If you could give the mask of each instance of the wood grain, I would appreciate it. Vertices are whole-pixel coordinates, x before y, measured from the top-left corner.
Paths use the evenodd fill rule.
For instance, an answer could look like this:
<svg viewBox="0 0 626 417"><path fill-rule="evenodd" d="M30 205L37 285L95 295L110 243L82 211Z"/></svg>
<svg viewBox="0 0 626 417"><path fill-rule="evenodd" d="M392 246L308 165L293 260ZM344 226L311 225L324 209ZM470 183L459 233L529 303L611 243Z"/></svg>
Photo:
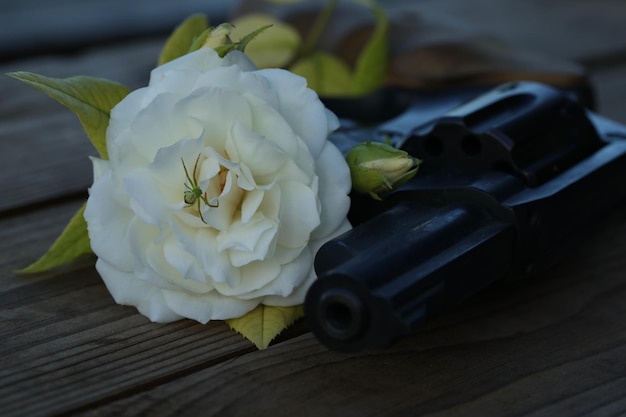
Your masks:
<svg viewBox="0 0 626 417"><path fill-rule="evenodd" d="M97 155L83 131L78 119L68 110L45 94L3 75L0 80L0 165L7 174L0 176L0 212L39 203L66 195L85 193L92 181L91 164L87 156ZM0 66L0 74L18 70L38 73L46 76L62 78L77 75L86 75L111 79L135 89L147 84L150 71L154 66L163 42L159 40L137 41L121 47L96 48L76 55L51 57L18 61Z"/></svg>
<svg viewBox="0 0 626 417"><path fill-rule="evenodd" d="M459 310L435 321L417 335L401 342L389 350L347 355L330 352L320 346L310 334L300 336L260 352L255 352L202 370L138 394L77 415L84 416L113 416L125 413L136 416L193 416L200 415L257 416L318 415L377 416L444 416L497 415L543 415L556 416L589 415L609 410L625 412L626 368L622 359L626 353L626 302L625 258L621 255L626 238L626 216L622 216L571 253L572 262L528 281L493 289L471 300Z"/></svg>
<svg viewBox="0 0 626 417"><path fill-rule="evenodd" d="M595 88L598 99L598 113L607 117L620 122L626 125L626 107L624 100L626 89L626 61L620 59L613 65L601 67L592 73L591 80Z"/></svg>
<svg viewBox="0 0 626 417"><path fill-rule="evenodd" d="M15 1L5 0L0 5L0 59L28 54L37 54L73 50L98 43L169 33L178 23L191 14L200 12L208 14L214 23L223 21L237 2L230 0L178 0L174 2L156 2L149 0L136 0L132 2L121 0L112 0L105 2L94 0L58 0L54 2L43 0L27 0Z"/></svg>
<svg viewBox="0 0 626 417"><path fill-rule="evenodd" d="M485 416L489 415L540 416L626 415L626 302L626 212L617 214L569 252L565 262L545 273L527 280L492 288L466 302L460 309L430 322L419 333L387 350L348 355L328 351L299 323L266 351L258 351L220 322L203 326L187 320L165 325L148 322L131 307L116 306L91 264L89 256L70 267L35 276L18 276L14 271L29 264L45 251L83 201L92 176L88 156L94 154L75 116L46 96L7 77L0 77L0 356L0 415L5 416L266 416L296 415L301 416ZM483 0L470 6L463 0L448 0L427 6L441 14L523 45L590 63L602 113L626 123L624 70L622 26L614 26L626 16L626 7L612 0L539 3L516 1L504 3ZM22 70L58 77L84 74L113 79L134 88L144 85L162 44L161 38L98 45L69 54L37 56L1 63L0 73ZM550 26L560 7L564 17L563 27ZM574 23L585 16L588 24L579 34ZM522 19L537 15L540 20L534 27ZM517 9L519 19L509 18ZM415 3L397 0L389 4ZM536 15L545 6L548 13Z"/></svg>
<svg viewBox="0 0 626 417"><path fill-rule="evenodd" d="M0 243L4 256L0 269L0 415L7 416L55 415L113 398L177 377L245 353L253 349L252 345L230 330L225 324L218 322L204 326L188 320L166 325L151 323L133 308L116 306L93 267L32 277L19 276L12 272L15 267L22 266L43 251L81 202L76 201L0 221Z"/></svg>
<svg viewBox="0 0 626 417"><path fill-rule="evenodd" d="M461 310L436 321L418 335L386 352L370 352L349 356L328 352L309 335L226 362L218 356L220 340L232 355L233 335L225 329L218 330L185 322L165 326L149 323L129 309L114 305L92 270L83 270L1 292L0 300L3 310L2 347L0 409L10 415L50 415L121 396L126 398L96 411L97 415L118 415L119 410L131 410L133 415L193 415L202 409L221 413L274 412L284 410L286 415L296 406L319 411L319 403L334 411L370 410L371 415L408 415L414 411L441 411L441 398L445 398L446 415L466 415L488 409L506 399L517 408L523 399L528 411L548 410L553 415L561 415L568 405L599 395L603 403L622 400L617 393L624 383L619 359L624 353L625 287L623 273L626 263L621 254L626 232L626 219L619 217L570 255L579 261L513 286L494 289L473 299ZM1 224L10 235L33 236L28 231L46 225L35 221L44 217L54 224L56 217L34 214L11 222L19 231ZM189 376L158 386L185 368L180 365L190 360ZM37 394L37 403L24 402L26 393ZM281 392L281 402L276 403L270 393ZM561 400L556 404L551 403L556 393ZM243 344L239 355L250 350ZM154 398L168 398L165 405ZM64 205L57 214L68 211Z"/></svg>

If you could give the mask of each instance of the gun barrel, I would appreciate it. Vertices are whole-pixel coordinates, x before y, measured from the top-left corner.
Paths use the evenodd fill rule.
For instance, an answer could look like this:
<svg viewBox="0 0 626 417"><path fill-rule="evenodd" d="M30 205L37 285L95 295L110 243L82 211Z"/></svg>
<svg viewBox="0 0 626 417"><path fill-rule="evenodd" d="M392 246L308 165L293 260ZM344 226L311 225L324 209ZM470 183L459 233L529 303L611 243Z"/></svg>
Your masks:
<svg viewBox="0 0 626 417"><path fill-rule="evenodd" d="M407 134L407 149L423 149L428 155L428 140L438 140L444 150L423 163L433 165L433 170L418 176L386 198L384 203L357 204L354 218L359 218L355 228L321 247L316 256L315 268L319 278L310 288L305 299L305 313L311 329L321 342L338 351L356 351L368 347L384 347L416 331L424 320L455 306L496 280L521 277L544 270L558 259L569 245L626 201L626 189L622 183L626 173L626 127L579 108L568 98L551 89L531 83L519 83L493 92ZM465 141L476 145L466 150Z"/></svg>
<svg viewBox="0 0 626 417"><path fill-rule="evenodd" d="M496 218L478 205L463 203L436 207L410 202L403 202L366 222L367 226L357 228L342 237L326 245L318 253L316 269L320 277L309 290L305 303L305 315L310 318L311 329L321 341L331 348L340 351L355 351L367 347L386 347L397 339L414 332L425 319L457 303L498 279L510 274L513 266L513 248L516 238L513 224ZM370 232L368 239L363 239L362 230Z"/></svg>

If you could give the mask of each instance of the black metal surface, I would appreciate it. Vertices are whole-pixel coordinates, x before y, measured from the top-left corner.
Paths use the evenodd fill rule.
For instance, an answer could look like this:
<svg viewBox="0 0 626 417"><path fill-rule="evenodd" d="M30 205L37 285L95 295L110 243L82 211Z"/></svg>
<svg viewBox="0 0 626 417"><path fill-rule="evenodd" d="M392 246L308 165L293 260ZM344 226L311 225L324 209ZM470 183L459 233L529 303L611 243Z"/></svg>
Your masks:
<svg viewBox="0 0 626 417"><path fill-rule="evenodd" d="M305 302L305 312L312 331L328 347L341 351L354 351L369 347L384 347L414 332L424 320L442 311L451 309L463 300L498 280L519 278L541 270L556 260L567 245L613 210L626 202L626 189L621 184L626 174L626 128L585 110L572 95L535 83L520 82L502 86L454 109L447 109L427 119L416 117L412 126L406 115L368 132L377 137L392 135L404 148L424 160L422 173L381 202L355 195L350 216L355 228L323 246L317 254L315 265L319 278L310 289ZM354 141L363 131L347 129L333 139L340 144ZM413 106L407 114L419 114L420 106ZM434 138L438 141L436 149L428 142ZM446 108L440 103L435 108Z"/></svg>

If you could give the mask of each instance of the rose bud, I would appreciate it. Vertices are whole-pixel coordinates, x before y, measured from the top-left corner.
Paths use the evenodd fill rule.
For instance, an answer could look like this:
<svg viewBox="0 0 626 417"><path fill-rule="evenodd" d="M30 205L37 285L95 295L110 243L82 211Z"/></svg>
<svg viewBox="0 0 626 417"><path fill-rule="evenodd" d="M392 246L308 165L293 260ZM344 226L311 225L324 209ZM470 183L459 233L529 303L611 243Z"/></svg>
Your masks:
<svg viewBox="0 0 626 417"><path fill-rule="evenodd" d="M215 49L221 46L233 44L230 36L233 26L232 24L228 23L222 23L216 27L211 29L203 43L204 46Z"/></svg>
<svg viewBox="0 0 626 417"><path fill-rule="evenodd" d="M350 169L352 180L352 189L360 193L369 194L373 199L381 200L381 196L405 183L415 175L422 161L410 155L406 152L384 143L368 141L355 146L347 153L346 158Z"/></svg>

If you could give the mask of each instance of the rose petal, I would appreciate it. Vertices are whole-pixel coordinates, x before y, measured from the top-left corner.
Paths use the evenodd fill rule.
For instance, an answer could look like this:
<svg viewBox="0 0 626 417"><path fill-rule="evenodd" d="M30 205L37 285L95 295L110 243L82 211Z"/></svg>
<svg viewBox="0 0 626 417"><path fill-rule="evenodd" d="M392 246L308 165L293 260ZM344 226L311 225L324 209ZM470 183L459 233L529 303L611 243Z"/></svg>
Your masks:
<svg viewBox="0 0 626 417"><path fill-rule="evenodd" d="M163 243L163 250L164 260L177 270L180 275L183 279L196 281L202 285L202 292L206 292L212 289L213 287L207 284L206 276L196 257L184 249L183 244L175 238L175 237L172 233Z"/></svg>
<svg viewBox="0 0 626 417"><path fill-rule="evenodd" d="M199 277L200 271L196 276L196 280L185 279L181 274L168 260L174 255L183 256L181 252L165 254L165 242L172 240L172 236L167 235L159 241L159 231L156 227L145 224L135 217L129 225L129 243L135 259L135 273L136 277L162 289L180 289L196 293L207 293L213 288L207 280ZM177 261L180 265L184 262L184 258Z"/></svg>
<svg viewBox="0 0 626 417"><path fill-rule="evenodd" d="M186 247L185 249L196 255L208 277L210 283L216 286L221 282L233 288L237 287L241 281L241 274L239 270L233 267L227 253L219 252L217 246L216 233L209 229L197 233L196 237L195 252Z"/></svg>
<svg viewBox="0 0 626 417"><path fill-rule="evenodd" d="M91 162L92 162L94 182L98 181L104 174L111 170L110 161L94 157L90 157Z"/></svg>
<svg viewBox="0 0 626 417"><path fill-rule="evenodd" d="M161 290L154 286L136 278L132 273L120 271L113 266L100 258L96 263L96 268L111 295L118 304L135 306L140 313L154 322L166 323L178 320L185 317L176 313L167 306Z"/></svg>
<svg viewBox="0 0 626 417"><path fill-rule="evenodd" d="M161 85L166 77L172 72L190 70L196 72L205 72L223 65L222 61L217 53L212 48L202 48L191 53L182 56L174 60L157 67L151 71L149 85L152 87Z"/></svg>
<svg viewBox="0 0 626 417"><path fill-rule="evenodd" d="M276 103L272 103L262 98L246 94L253 108L253 122L251 130L261 135L267 140L279 147L287 155L292 158L297 158L301 148L306 148L306 144L298 137L293 128L279 111L280 105L277 98Z"/></svg>
<svg viewBox="0 0 626 417"><path fill-rule="evenodd" d="M132 212L128 207L120 206L116 200L111 198L115 185L112 179L112 172L108 171L104 174L92 185L84 214L85 219L88 225L88 231L92 249L98 257L117 267L121 270L129 272L133 270L133 261L127 241L127 227L133 216Z"/></svg>
<svg viewBox="0 0 626 417"><path fill-rule="evenodd" d="M302 247L291 248L283 246L277 243L273 253L274 257L279 263L284 264L291 262L299 256L302 251Z"/></svg>
<svg viewBox="0 0 626 417"><path fill-rule="evenodd" d="M248 223L259 209L260 206L264 199L265 192L260 190L252 190L246 193L242 201L241 208L241 223L245 224Z"/></svg>
<svg viewBox="0 0 626 417"><path fill-rule="evenodd" d="M130 126L131 135L129 144L132 150L151 162L159 149L168 147L185 138L196 138L202 135L204 131L202 123L193 114L179 113L175 113L175 107L179 101L178 94L165 92L158 95L136 116ZM172 117L175 114L179 117Z"/></svg>
<svg viewBox="0 0 626 417"><path fill-rule="evenodd" d="M282 265L279 275L263 287L240 296L240 298L263 297L263 302L265 305L265 296L274 296L277 298L287 298L292 300L281 305L290 305L303 304L304 296L300 299L300 295L294 297L293 293L295 289L301 286L304 281L308 279L313 270L313 258L310 250L306 247L293 262Z"/></svg>
<svg viewBox="0 0 626 417"><path fill-rule="evenodd" d="M302 248L307 244L311 233L320 223L319 213L317 209L318 202L316 194L307 186L303 184L295 182L285 182L280 184L281 192L281 204L280 227L278 241L280 245L290 248Z"/></svg>
<svg viewBox="0 0 626 417"><path fill-rule="evenodd" d="M124 176L129 171L141 167L147 166L151 161L145 158L143 154L134 151L130 144L132 135L128 127L113 139L107 139L109 160L115 176L119 178ZM115 143L115 146L108 146L111 142Z"/></svg>
<svg viewBox="0 0 626 417"><path fill-rule="evenodd" d="M316 171L319 177L319 190L318 194L321 204L321 217L320 224L311 234L311 239L318 239L323 237L334 231L346 218L350 205L350 200L349 195L351 188L350 172L347 164L341 152L329 140L322 150L316 162Z"/></svg>
<svg viewBox="0 0 626 417"><path fill-rule="evenodd" d="M267 190L263 191L263 198L257 210L262 213L267 218L279 221L281 195L281 191L279 186L275 186Z"/></svg>
<svg viewBox="0 0 626 417"><path fill-rule="evenodd" d="M225 181L224 188L219 195L216 190L208 189L208 199L213 200L216 195L218 207L210 207L203 203L201 204L204 219L207 225L219 231L228 229L237 210L239 209L244 191L240 188L234 185L233 173L228 173Z"/></svg>
<svg viewBox="0 0 626 417"><path fill-rule="evenodd" d="M260 183L265 184L271 182L275 173L286 163L287 157L283 151L265 138L247 128L240 123L236 123L229 133L225 148L229 155L232 161L238 162L246 165L254 179L256 184Z"/></svg>
<svg viewBox="0 0 626 417"><path fill-rule="evenodd" d="M312 268L305 280L302 281L299 286L295 287L290 294L286 296L270 295L263 297L262 304L270 306L276 306L283 307L303 304L308 290L313 283L317 278L315 272Z"/></svg>
<svg viewBox="0 0 626 417"><path fill-rule="evenodd" d="M217 152L223 155L225 142L230 130L235 123L240 123L249 127L252 123L252 117L249 103L236 93L225 88L207 87L202 87L177 102L173 110L173 114L182 115L192 118L201 122L205 133L205 145L213 147Z"/></svg>
<svg viewBox="0 0 626 417"><path fill-rule="evenodd" d="M255 71L257 68L253 61L246 55L243 52L235 50L227 54L222 61L221 66L231 66L235 65L243 71L247 72L250 71Z"/></svg>
<svg viewBox="0 0 626 417"><path fill-rule="evenodd" d="M178 291L163 290L163 294L165 302L170 309L179 315L193 319L201 323L206 323L211 320L223 320L233 318L240 317L253 309L259 304L259 300L246 300L234 299L230 297L221 295L216 292L212 292L200 295Z"/></svg>
<svg viewBox="0 0 626 417"><path fill-rule="evenodd" d="M110 119L106 134L107 138L116 137L124 130L128 129L137 114L148 104L149 100L147 96L150 93L148 88L141 88L131 92L115 106L110 110ZM115 141L107 141L107 146L115 145ZM108 147L109 153L112 150Z"/></svg>
<svg viewBox="0 0 626 417"><path fill-rule="evenodd" d="M264 69L256 72L268 80L275 90L279 92L280 107L279 111L288 122L296 134L303 139L315 159L321 151L329 134L339 126L338 120L332 113L325 108L314 91L306 87L306 79L282 69Z"/></svg>
<svg viewBox="0 0 626 417"><path fill-rule="evenodd" d="M352 225L350 223L347 218L344 218L338 227L332 232L326 235L319 239L312 239L309 243L309 247L315 255L319 249L327 242L331 240L352 229Z"/></svg>
<svg viewBox="0 0 626 417"><path fill-rule="evenodd" d="M128 239L130 250L134 260L134 271L137 278L153 285L159 288L173 287L170 277L178 273L166 264L164 270L155 269L153 265L159 262L151 262L150 257L154 257L154 241L158 239L160 234L159 228L153 225L147 224L137 217L133 217L128 226ZM162 236L161 241L165 239Z"/></svg>
<svg viewBox="0 0 626 417"><path fill-rule="evenodd" d="M259 261L237 268L241 273L242 278L238 287L233 287L223 284L216 284L215 288L221 294L226 296L235 297L238 299L253 299L258 296L250 294L264 287L276 279L282 271L282 265L277 262L273 259L269 259L264 261Z"/></svg>
<svg viewBox="0 0 626 417"><path fill-rule="evenodd" d="M278 227L278 223L266 218L260 213L256 213L248 223L244 224L239 220L235 220L229 229L218 234L217 237L218 251L222 252L226 251L233 266L237 268L252 262L265 259L268 254L269 249L273 246Z"/></svg>
<svg viewBox="0 0 626 417"><path fill-rule="evenodd" d="M185 185L187 181L184 168L183 161L195 161L202 151L202 138L193 139L185 138L170 146L161 148L157 152L154 161L148 167L133 170L124 177L124 187L127 194L131 197L131 208L144 222L161 227L162 223L168 218L167 212L174 209L180 209L184 204ZM186 164L189 174L193 176L193 164Z"/></svg>

